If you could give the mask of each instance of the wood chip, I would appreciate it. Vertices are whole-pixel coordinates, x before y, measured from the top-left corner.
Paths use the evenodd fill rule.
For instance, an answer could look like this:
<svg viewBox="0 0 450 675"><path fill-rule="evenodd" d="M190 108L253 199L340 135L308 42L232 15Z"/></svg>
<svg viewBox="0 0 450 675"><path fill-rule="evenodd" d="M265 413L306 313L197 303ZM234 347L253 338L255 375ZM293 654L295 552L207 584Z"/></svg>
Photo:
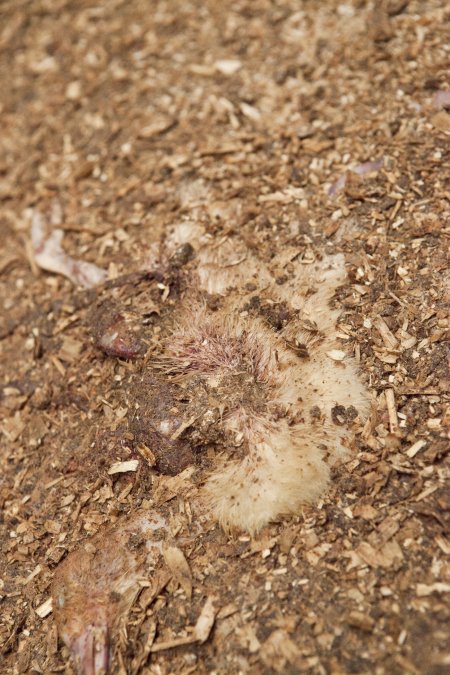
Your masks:
<svg viewBox="0 0 450 675"><path fill-rule="evenodd" d="M432 494L437 490L439 486L437 485L429 485L415 497L415 501L417 502L423 500Z"/></svg>
<svg viewBox="0 0 450 675"><path fill-rule="evenodd" d="M3 421L3 424L0 429L8 439L11 443L12 442L16 441L21 435L25 427L23 420L21 418L21 414L18 410L13 417L8 418Z"/></svg>
<svg viewBox="0 0 450 675"><path fill-rule="evenodd" d="M327 352L327 356L333 360L336 361L342 361L346 358L346 354L344 351L340 350L332 350Z"/></svg>
<svg viewBox="0 0 450 675"><path fill-rule="evenodd" d="M411 446L407 449L405 454L409 457L412 458L423 448L427 445L426 441L422 439L420 439L417 441Z"/></svg>
<svg viewBox="0 0 450 675"><path fill-rule="evenodd" d="M150 124L142 128L139 132L138 138L147 140L164 133L170 130L175 124L174 120L165 117L161 117L156 119Z"/></svg>
<svg viewBox="0 0 450 675"><path fill-rule="evenodd" d="M398 345L398 341L392 333L384 320L380 317L376 317L373 321L373 324L380 334L387 348L391 350L395 350Z"/></svg>
<svg viewBox="0 0 450 675"><path fill-rule="evenodd" d="M435 127L441 131L446 133L450 133L450 114L443 110L433 115L431 120L434 127Z"/></svg>
<svg viewBox="0 0 450 675"><path fill-rule="evenodd" d="M436 535L435 540L440 549L447 555L450 555L450 542L442 535Z"/></svg>
<svg viewBox="0 0 450 675"><path fill-rule="evenodd" d="M192 425L195 420L196 420L197 416L192 416L190 419L183 421L171 436L170 439L173 441L179 438L179 437L183 432L186 429Z"/></svg>
<svg viewBox="0 0 450 675"><path fill-rule="evenodd" d="M79 359L83 346L81 342L70 337L65 337L63 341L62 345L58 353L61 360L66 362L71 363L78 359Z"/></svg>
<svg viewBox="0 0 450 675"><path fill-rule="evenodd" d="M361 543L356 550L356 553L361 559L372 567L377 568L375 567L389 568L394 565L395 562L400 562L403 558L403 554L401 548L395 540L385 544L381 549L377 550L367 542Z"/></svg>
<svg viewBox="0 0 450 675"><path fill-rule="evenodd" d="M385 396L388 413L390 429L391 433L395 433L398 429L398 421L397 412L394 393L394 389L385 389Z"/></svg>
<svg viewBox="0 0 450 675"><path fill-rule="evenodd" d="M365 520L370 521L374 521L377 515L378 515L378 511L374 507L369 504L362 504L354 507L353 512L353 516L362 518Z"/></svg>
<svg viewBox="0 0 450 675"><path fill-rule="evenodd" d="M153 644L150 650L151 653L154 653L178 647L195 643L198 640L193 636L182 637L173 639L174 640L161 641Z"/></svg>
<svg viewBox="0 0 450 675"><path fill-rule="evenodd" d="M160 642L153 644L150 651L154 653L197 642L203 644L208 638L214 623L217 612L214 605L215 599L213 596L209 596L206 601L195 625L191 635Z"/></svg>
<svg viewBox="0 0 450 675"><path fill-rule="evenodd" d="M219 72L224 75L230 76L238 72L242 67L242 62L238 60L228 59L222 59L224 60L219 60L214 63L214 68Z"/></svg>
<svg viewBox="0 0 450 675"><path fill-rule="evenodd" d="M213 596L209 596L207 599L195 626L194 632L196 639L202 644L207 640L213 627L217 611L214 605L215 599Z"/></svg>
<svg viewBox="0 0 450 675"><path fill-rule="evenodd" d="M42 567L39 563L34 570L23 580L23 584L24 586L31 582L42 570Z"/></svg>
<svg viewBox="0 0 450 675"><path fill-rule="evenodd" d="M137 449L139 453L146 461L149 466L152 467L156 464L157 460L156 456L155 455L151 450L151 449L146 446L142 445L143 446L138 446Z"/></svg>
<svg viewBox="0 0 450 675"><path fill-rule="evenodd" d="M350 626L358 628L366 632L371 632L375 624L374 619L367 614L356 610L349 612L346 618L347 622Z"/></svg>
<svg viewBox="0 0 450 675"><path fill-rule="evenodd" d="M111 475L119 473L132 472L137 471L139 464L139 460L127 460L129 461L118 462L114 463L109 469L107 474Z"/></svg>
<svg viewBox="0 0 450 675"><path fill-rule="evenodd" d="M37 613L40 618L44 618L47 616L53 611L52 603L52 599L50 596L45 602L35 609L36 615Z"/></svg>
<svg viewBox="0 0 450 675"><path fill-rule="evenodd" d="M416 587L416 595L419 597L423 597L428 596L434 593L450 593L450 583L438 582L429 585L420 583Z"/></svg>
<svg viewBox="0 0 450 675"><path fill-rule="evenodd" d="M288 662L296 672L305 672L304 664L301 668L299 667L302 662L302 652L298 645L291 639L286 631L281 629L275 629L269 636L262 646L257 645L256 651L260 651L261 657L263 661L269 668L275 672L285 672L291 669L286 667ZM255 641L257 639L255 634Z"/></svg>
<svg viewBox="0 0 450 675"><path fill-rule="evenodd" d="M175 580L177 581L184 591L189 600L192 596L192 574L188 563L184 554L180 548L173 546L165 546L163 549L163 553L165 561Z"/></svg>

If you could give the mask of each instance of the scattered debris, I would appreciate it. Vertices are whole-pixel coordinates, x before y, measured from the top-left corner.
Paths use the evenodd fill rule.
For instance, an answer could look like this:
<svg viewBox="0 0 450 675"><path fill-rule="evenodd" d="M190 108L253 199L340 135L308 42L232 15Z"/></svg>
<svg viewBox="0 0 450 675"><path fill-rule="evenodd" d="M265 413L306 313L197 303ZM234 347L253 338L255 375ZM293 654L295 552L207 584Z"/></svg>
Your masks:
<svg viewBox="0 0 450 675"><path fill-rule="evenodd" d="M27 13L24 3L3 0L0 33L0 70L6 83L1 97L0 186L2 248L0 252L0 505L1 671L6 675L71 671L84 653L88 667L129 673L260 672L345 673L349 672L424 673L448 670L450 515L448 456L448 221L448 3L418 1L237 3L159 3L153 12L141 1L115 2L113 12L99 4L45 0ZM260 323L293 359L312 368L322 336L311 329L321 292L313 273L314 266L337 253L347 270L325 306L340 315L334 348L348 355L341 362L322 356L345 389L344 366L354 363L372 397L370 418L338 397L326 407L305 405L302 383L270 408L274 426L312 424L334 438L351 426L356 440L342 438L341 456L318 503L268 525L255 537L234 530L224 533L198 504L199 493L218 464L246 457L247 439L222 428L229 418L209 372L188 381L177 372L163 377L156 368L181 317L178 309L191 292L190 276L204 263L201 302L213 316L223 316L240 292L239 321ZM153 538L183 551L194 586L189 598L155 547L153 558L138 530L121 540L112 526L138 508L148 515L156 509L168 525ZM56 249L59 262L68 254L104 269L96 288L39 271L28 229L27 206L43 216L37 246ZM42 619L37 612L56 588L72 588L80 601L61 616L53 595L53 611ZM264 383L245 383L246 370L234 373L238 386L227 389L259 410ZM207 641L193 640L196 622L210 597L216 615ZM118 591L110 566L127 567L130 559L146 561L126 573L135 582L129 596ZM119 620L88 627L93 598ZM378 172L358 175L350 170L361 159L386 159ZM137 471L107 475L113 463L139 460ZM302 298L295 312L284 313L282 293ZM297 264L305 267L306 284L292 292ZM76 635L63 620L82 616L84 629ZM347 172L333 199L323 189ZM173 246L161 256L164 240L174 232ZM65 239L52 243L52 231L63 228ZM326 455L333 444L324 436L321 451ZM291 369L279 371L288 387ZM216 259L202 258L214 246ZM106 350L97 342L103 328ZM75 584L77 567L85 580Z"/></svg>
<svg viewBox="0 0 450 675"><path fill-rule="evenodd" d="M187 636L166 641L157 642L153 644L150 651L154 653L170 649L181 646L192 644L196 642L203 643L207 640L213 627L216 614L216 610L214 606L215 598L210 595L206 601L191 634Z"/></svg>
<svg viewBox="0 0 450 675"><path fill-rule="evenodd" d="M166 564L176 580L180 585L189 599L192 597L192 575L187 561L182 551L178 547L170 546L163 547L163 553Z"/></svg>
<svg viewBox="0 0 450 675"><path fill-rule="evenodd" d="M349 170L352 173L361 176L379 171L384 166L384 158L379 158L379 159L358 164ZM346 172L329 187L328 192L328 196L334 196L345 187L348 179L348 172Z"/></svg>

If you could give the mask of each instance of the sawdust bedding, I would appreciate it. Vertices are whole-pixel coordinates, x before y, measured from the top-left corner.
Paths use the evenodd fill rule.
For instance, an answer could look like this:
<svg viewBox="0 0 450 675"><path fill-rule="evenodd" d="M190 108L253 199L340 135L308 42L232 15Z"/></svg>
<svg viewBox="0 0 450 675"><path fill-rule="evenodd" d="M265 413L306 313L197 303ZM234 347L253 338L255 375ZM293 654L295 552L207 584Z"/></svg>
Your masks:
<svg viewBox="0 0 450 675"><path fill-rule="evenodd" d="M102 600L109 633L94 636L113 673L444 673L449 671L450 501L448 483L448 264L450 95L448 91L448 5L442 1L265 2L191 3L114 0L110 3L14 0L2 3L0 29L1 102L0 229L1 475L0 641L2 673L72 672L79 645L63 634L72 625L55 601L76 566L76 617L87 626ZM333 437L342 440L341 461L330 461L319 497L286 515L275 513L270 524L242 519L198 507L218 459L244 461L251 450L246 426L230 452L230 414L244 401L254 417L269 412L292 441L292 427L327 424ZM249 379L247 327L258 325L258 344L272 343L305 373L318 352L342 385L342 367L349 367L362 396L309 407L306 421L280 405L270 408L264 377ZM199 375L205 355L195 338L202 314L213 318L207 337L229 358L213 321L237 313L245 328L232 324L232 345L241 344L237 373ZM126 567L131 590L106 594L102 563ZM332 260L346 271L328 297L320 293ZM332 320L333 343L323 348L319 308ZM198 371L186 375L186 348ZM301 302L295 307L293 283L301 287ZM143 555L143 539L156 546Z"/></svg>

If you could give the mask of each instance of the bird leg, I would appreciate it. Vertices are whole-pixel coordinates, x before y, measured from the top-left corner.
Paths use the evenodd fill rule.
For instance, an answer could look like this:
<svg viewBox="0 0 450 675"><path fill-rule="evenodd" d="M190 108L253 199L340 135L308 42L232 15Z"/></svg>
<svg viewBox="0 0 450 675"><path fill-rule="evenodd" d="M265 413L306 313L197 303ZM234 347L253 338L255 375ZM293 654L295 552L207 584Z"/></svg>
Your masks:
<svg viewBox="0 0 450 675"><path fill-rule="evenodd" d="M109 669L109 631L107 625L91 625L86 626L86 631L72 642L71 649L77 672L81 675L97 675L106 674Z"/></svg>

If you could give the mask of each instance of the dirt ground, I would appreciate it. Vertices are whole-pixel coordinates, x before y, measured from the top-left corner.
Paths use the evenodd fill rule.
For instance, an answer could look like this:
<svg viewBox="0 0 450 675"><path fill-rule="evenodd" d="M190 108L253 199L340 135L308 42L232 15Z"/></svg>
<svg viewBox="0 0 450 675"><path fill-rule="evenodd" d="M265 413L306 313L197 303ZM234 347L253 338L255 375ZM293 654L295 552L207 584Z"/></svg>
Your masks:
<svg viewBox="0 0 450 675"><path fill-rule="evenodd" d="M186 514L186 502L169 481L129 448L136 431L123 392L149 355L128 361L104 354L97 344L104 309L118 303L133 316L144 342L153 331L152 319L178 290L142 275L152 246L173 223L200 222L214 238L237 237L265 261L288 245L307 263L326 253L344 253L349 278L334 299L342 311L338 330L343 349L355 355L373 398L371 418L357 433L352 460L335 471L331 488L318 504L269 526L253 538L212 528L184 549L192 577L192 595L169 578L148 581L132 607L114 650L112 672L179 673L443 674L450 672L450 501L448 451L448 394L450 127L449 76L450 9L446 0L322 0L151 1L135 0L3 0L0 9L0 236L0 356L1 362L0 437L0 613L1 673L73 673L68 649L58 639L49 597L54 571L72 549L120 515L159 504L171 514ZM40 270L33 258L29 231L32 208L49 215L56 199L61 206L65 248L71 255L109 270L107 284L84 291L63 277ZM189 634L209 597L215 598L215 621L207 640L178 647L171 643ZM110 474L110 465L138 458L139 470Z"/></svg>

